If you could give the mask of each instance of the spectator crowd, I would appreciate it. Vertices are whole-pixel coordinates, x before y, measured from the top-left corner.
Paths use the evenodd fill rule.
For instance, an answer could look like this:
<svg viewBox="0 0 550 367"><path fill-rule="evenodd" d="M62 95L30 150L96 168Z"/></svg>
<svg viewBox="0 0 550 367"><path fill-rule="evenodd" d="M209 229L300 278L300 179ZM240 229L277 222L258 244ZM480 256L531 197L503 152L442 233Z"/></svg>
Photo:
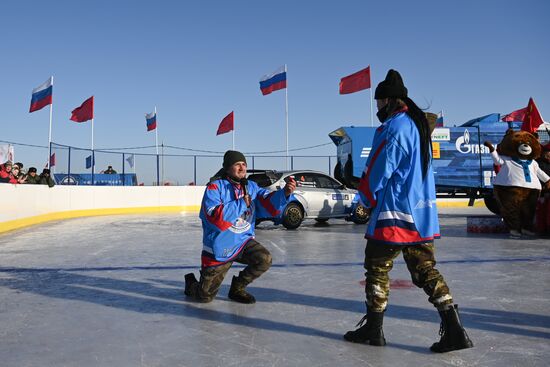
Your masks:
<svg viewBox="0 0 550 367"><path fill-rule="evenodd" d="M51 173L49 169L45 168L39 176L37 173L37 169L34 167L30 167L26 173L23 169L23 164L19 162L14 164L10 160L0 165L0 183L23 184L36 184L47 185L51 187L55 186L55 183L51 176Z"/></svg>

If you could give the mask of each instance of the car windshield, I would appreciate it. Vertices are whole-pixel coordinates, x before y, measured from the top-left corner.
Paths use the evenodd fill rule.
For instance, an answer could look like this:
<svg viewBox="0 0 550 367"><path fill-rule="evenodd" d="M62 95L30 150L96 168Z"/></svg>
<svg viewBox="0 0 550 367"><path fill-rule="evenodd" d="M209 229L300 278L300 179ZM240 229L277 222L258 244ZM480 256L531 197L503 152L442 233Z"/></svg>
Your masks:
<svg viewBox="0 0 550 367"><path fill-rule="evenodd" d="M278 172L264 172L260 173L254 173L249 175L247 179L254 181L261 187L267 187L271 185L280 179L282 175L282 173Z"/></svg>

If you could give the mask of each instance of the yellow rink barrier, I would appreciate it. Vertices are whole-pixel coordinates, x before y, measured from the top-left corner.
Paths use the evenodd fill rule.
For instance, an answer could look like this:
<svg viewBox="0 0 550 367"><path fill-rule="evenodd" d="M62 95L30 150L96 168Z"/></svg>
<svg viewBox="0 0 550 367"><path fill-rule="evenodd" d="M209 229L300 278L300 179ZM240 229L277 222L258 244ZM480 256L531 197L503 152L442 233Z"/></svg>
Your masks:
<svg viewBox="0 0 550 367"><path fill-rule="evenodd" d="M85 187L57 186L51 189L42 185L20 185L2 184L0 188L0 195L3 199L3 204L0 208L0 234L10 231L48 222L82 217L133 214L190 213L198 213L200 209L200 204L205 187L196 186L164 187ZM469 199L464 198L439 198L436 205L440 208L464 208L468 206ZM484 201L481 199L474 202L474 207L484 207Z"/></svg>
<svg viewBox="0 0 550 367"><path fill-rule="evenodd" d="M205 188L204 186L101 186L69 186L61 185L50 188L46 185L24 185L0 184L0 196L2 200L0 207L0 233L52 221L91 216L134 214L176 213L181 212L198 213Z"/></svg>
<svg viewBox="0 0 550 367"><path fill-rule="evenodd" d="M458 208L460 207L464 208L469 206L468 205L469 199L466 199L463 198L459 199L438 199L437 202L437 207L440 208L450 208L454 207ZM485 204L483 199L475 199L473 207L485 207Z"/></svg>
<svg viewBox="0 0 550 367"><path fill-rule="evenodd" d="M191 206L173 206L151 207L116 208L95 209L75 210L50 213L39 215L3 222L0 223L0 233L6 232L26 227L51 221L55 221L82 217L114 215L135 214L146 214L179 213L183 212L188 213L198 213L201 206L193 205Z"/></svg>

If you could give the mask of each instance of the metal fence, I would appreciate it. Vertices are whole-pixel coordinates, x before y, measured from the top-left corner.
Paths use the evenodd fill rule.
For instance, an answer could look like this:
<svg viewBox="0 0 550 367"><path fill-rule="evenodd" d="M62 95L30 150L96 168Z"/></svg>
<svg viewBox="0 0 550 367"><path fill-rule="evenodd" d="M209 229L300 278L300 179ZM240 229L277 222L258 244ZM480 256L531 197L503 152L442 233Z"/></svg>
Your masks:
<svg viewBox="0 0 550 367"><path fill-rule="evenodd" d="M147 186L166 185L203 185L222 167L223 155L160 154L134 153L87 149L52 143L50 153L55 161L52 170L58 184L99 185L143 185ZM280 155L246 155L249 169L268 169L272 170L299 169L309 169L325 172L331 175L337 157L328 155L295 155L287 157ZM105 173L110 165L116 173L112 174Z"/></svg>

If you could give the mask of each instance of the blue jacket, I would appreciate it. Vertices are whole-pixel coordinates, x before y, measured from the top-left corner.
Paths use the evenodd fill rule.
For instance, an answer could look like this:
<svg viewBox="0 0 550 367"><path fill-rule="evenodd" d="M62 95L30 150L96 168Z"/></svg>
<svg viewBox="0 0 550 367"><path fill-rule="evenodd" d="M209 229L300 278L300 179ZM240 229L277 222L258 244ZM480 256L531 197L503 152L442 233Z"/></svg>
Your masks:
<svg viewBox="0 0 550 367"><path fill-rule="evenodd" d="M234 260L240 253L246 243L255 236L255 218L271 217L278 217L288 201L283 190L271 192L258 186L255 182L249 181L247 187L247 193L252 199L251 207L247 208L243 198L244 194L241 185L236 185L225 179L218 179L208 184L203 197L200 214L203 230L203 249L201 259L202 267L216 266Z"/></svg>
<svg viewBox="0 0 550 367"><path fill-rule="evenodd" d="M412 119L403 111L392 116L378 128L373 138L372 149L367 161L365 170L360 182L359 193L364 203L373 208L365 237L383 243L399 245L408 245L432 242L434 238L439 238L439 226L437 214L435 184L431 164L424 179L422 176L421 154L419 133Z"/></svg>

